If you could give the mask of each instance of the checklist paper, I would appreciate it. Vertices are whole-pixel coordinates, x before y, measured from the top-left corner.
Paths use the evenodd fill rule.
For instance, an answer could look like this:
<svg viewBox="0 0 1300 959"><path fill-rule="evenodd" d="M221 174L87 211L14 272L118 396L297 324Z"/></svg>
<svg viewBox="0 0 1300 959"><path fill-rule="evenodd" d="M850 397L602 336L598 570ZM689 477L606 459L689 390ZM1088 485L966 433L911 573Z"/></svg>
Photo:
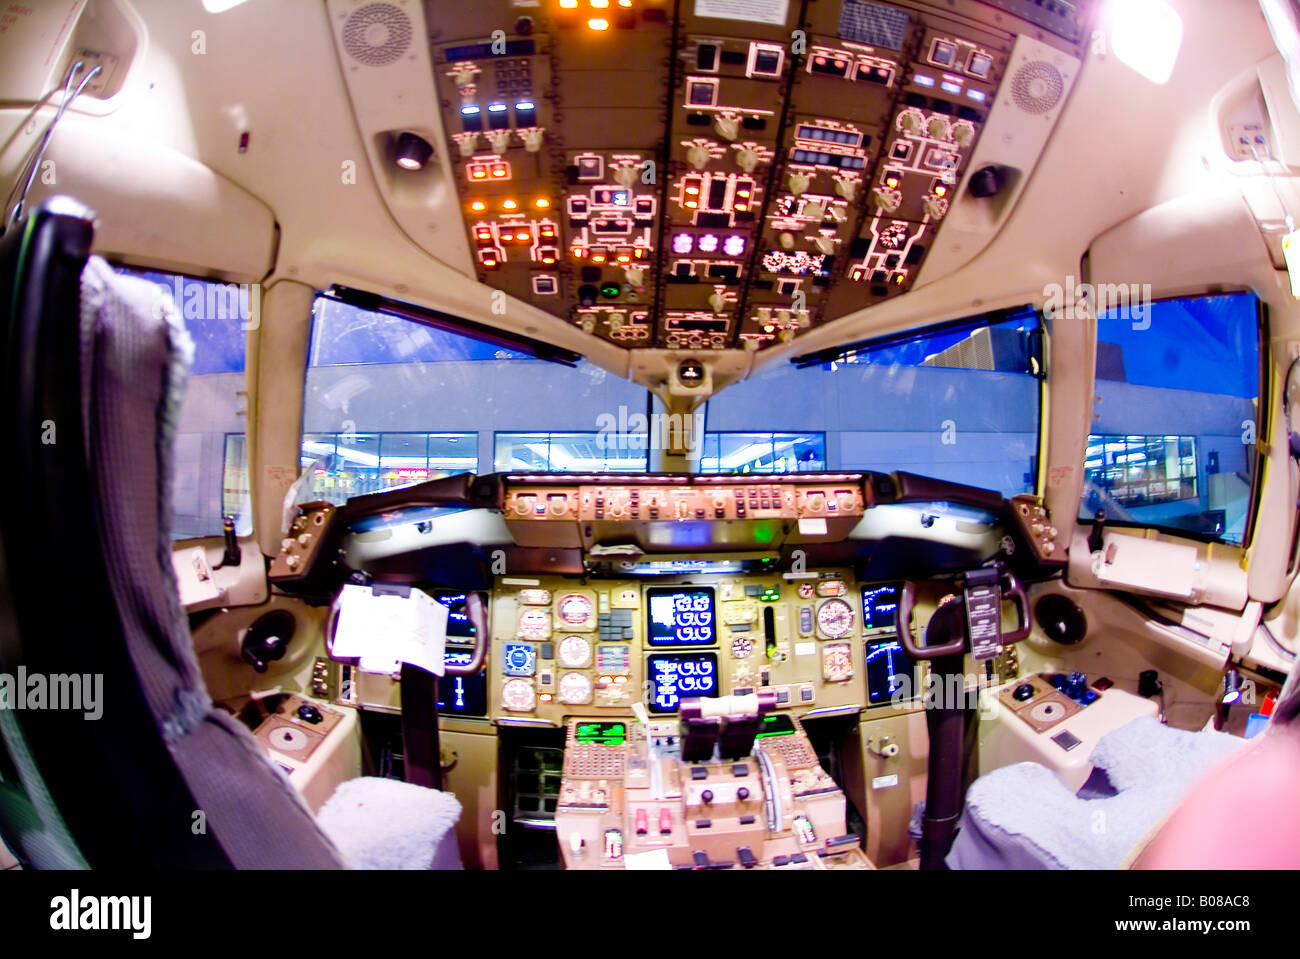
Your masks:
<svg viewBox="0 0 1300 959"><path fill-rule="evenodd" d="M337 659L359 659L362 670L379 673L396 673L402 663L409 663L440 677L446 668L444 658L448 608L417 589L412 589L406 596L383 592L376 594L370 586L344 585L337 601L339 613L330 654Z"/></svg>

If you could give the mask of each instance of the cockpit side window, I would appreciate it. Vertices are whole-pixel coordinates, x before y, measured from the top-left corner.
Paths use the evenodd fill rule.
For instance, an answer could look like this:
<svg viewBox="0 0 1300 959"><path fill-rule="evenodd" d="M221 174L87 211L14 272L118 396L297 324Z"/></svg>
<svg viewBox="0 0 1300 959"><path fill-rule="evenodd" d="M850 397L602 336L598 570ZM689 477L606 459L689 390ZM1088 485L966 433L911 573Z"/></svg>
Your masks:
<svg viewBox="0 0 1300 959"><path fill-rule="evenodd" d="M312 496L337 503L361 494L461 472L489 473L494 470L581 471L647 468L645 447L607 429L610 422L627 424L647 411L647 391L582 360L571 366L402 317L389 315L322 295L316 298L304 404L301 465L314 471Z"/></svg>
<svg viewBox="0 0 1300 959"><path fill-rule="evenodd" d="M1086 450L1080 518L1089 521L1102 510L1108 522L1155 527L1183 535L1241 545L1249 533L1253 486L1257 470L1258 401L1260 386L1260 306L1254 294L1242 293L1165 300L1103 311L1098 320L1094 419Z"/></svg>
<svg viewBox="0 0 1300 959"><path fill-rule="evenodd" d="M235 516L238 535L251 533L251 507L245 438L244 400L247 333L258 322L259 292L250 284L223 283L158 272L119 268L123 272L157 283L159 296L173 301L194 344L194 355L187 383L174 445L172 538L177 539L221 535L223 515Z"/></svg>

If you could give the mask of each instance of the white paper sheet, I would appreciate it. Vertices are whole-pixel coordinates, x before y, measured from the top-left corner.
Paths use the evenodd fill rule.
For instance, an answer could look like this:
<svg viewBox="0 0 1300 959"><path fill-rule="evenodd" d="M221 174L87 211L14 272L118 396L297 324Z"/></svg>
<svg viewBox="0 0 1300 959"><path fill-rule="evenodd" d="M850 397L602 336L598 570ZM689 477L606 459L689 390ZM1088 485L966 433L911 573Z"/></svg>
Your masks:
<svg viewBox="0 0 1300 959"><path fill-rule="evenodd" d="M445 670L444 657L448 608L415 588L405 597L389 594L375 595L370 586L344 585L338 602L339 614L331 650L333 656L340 659L359 658L367 671L391 671L383 668L389 664L409 663L441 677Z"/></svg>
<svg viewBox="0 0 1300 959"><path fill-rule="evenodd" d="M196 547L185 550L174 551L171 556L177 583L179 597L182 607L217 599L222 591L215 583L212 570L204 547Z"/></svg>
<svg viewBox="0 0 1300 959"><path fill-rule="evenodd" d="M629 853L624 855L624 868L629 871L638 870L646 871L669 870L673 869L666 849L658 849L639 853Z"/></svg>

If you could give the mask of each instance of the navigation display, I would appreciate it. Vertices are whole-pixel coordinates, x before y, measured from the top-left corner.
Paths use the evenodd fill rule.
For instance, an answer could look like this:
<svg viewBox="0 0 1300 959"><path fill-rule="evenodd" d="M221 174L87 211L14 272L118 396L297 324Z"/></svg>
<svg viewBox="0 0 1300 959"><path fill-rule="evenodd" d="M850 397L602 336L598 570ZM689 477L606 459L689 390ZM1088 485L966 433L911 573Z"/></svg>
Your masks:
<svg viewBox="0 0 1300 959"><path fill-rule="evenodd" d="M484 669L471 676L443 676L437 678L437 704L439 713L472 716L486 716L488 712L486 679L487 675ZM444 661L449 665L466 665L472 661L472 652L447 650L444 654Z"/></svg>
<svg viewBox="0 0 1300 959"><path fill-rule="evenodd" d="M649 678L651 697L647 707L651 713L669 713L677 711L682 698L714 697L718 695L718 667L716 653L700 653L656 654L647 657L647 674Z"/></svg>
<svg viewBox="0 0 1300 959"><path fill-rule="evenodd" d="M865 654L869 706L886 705L893 701L904 702L910 701L918 695L915 681L916 671L915 661L908 656L898 640L885 640L874 643L868 643Z"/></svg>
<svg viewBox="0 0 1300 959"><path fill-rule="evenodd" d="M714 609L714 591L712 587L653 587L646 590L648 610L647 642L651 646L703 646L715 644L716 636Z"/></svg>

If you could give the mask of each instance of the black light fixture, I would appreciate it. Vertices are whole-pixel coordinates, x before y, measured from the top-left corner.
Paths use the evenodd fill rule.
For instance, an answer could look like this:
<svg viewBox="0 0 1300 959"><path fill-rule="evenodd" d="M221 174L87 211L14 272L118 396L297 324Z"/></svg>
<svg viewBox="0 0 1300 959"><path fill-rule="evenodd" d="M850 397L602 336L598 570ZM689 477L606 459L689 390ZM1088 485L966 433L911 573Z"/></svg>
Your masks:
<svg viewBox="0 0 1300 959"><path fill-rule="evenodd" d="M1242 694L1242 680L1240 674L1234 667L1227 671L1224 680L1224 691L1221 701L1223 705L1230 706L1240 701Z"/></svg>
<svg viewBox="0 0 1300 959"><path fill-rule="evenodd" d="M394 160L400 168L410 171L417 171L423 168L431 156L433 151L431 144L420 136L410 132L402 132L397 138L394 151Z"/></svg>
<svg viewBox="0 0 1300 959"><path fill-rule="evenodd" d="M679 382L686 387L696 387L704 383L705 369L702 363L693 359L686 359L680 364L677 372Z"/></svg>

